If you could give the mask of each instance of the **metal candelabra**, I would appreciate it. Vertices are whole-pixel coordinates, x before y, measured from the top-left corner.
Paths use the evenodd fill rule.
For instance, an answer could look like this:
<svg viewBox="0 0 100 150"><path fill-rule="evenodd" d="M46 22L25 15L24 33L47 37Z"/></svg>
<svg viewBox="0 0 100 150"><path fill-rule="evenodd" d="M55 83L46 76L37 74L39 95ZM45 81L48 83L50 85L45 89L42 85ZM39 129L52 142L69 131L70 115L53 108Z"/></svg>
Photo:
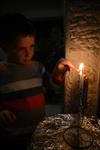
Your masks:
<svg viewBox="0 0 100 150"><path fill-rule="evenodd" d="M82 148L82 150L88 148L92 145L93 141L91 134L86 130L87 129L82 128L82 123L84 120L84 112L87 107L87 102L86 104L87 98L88 85L88 81L87 77L84 77L84 82L83 86L80 87L83 87L79 89L80 91L79 107L78 120L77 125L72 124L72 125L67 128L64 133L64 137L67 144L73 148L77 150L81 150Z"/></svg>

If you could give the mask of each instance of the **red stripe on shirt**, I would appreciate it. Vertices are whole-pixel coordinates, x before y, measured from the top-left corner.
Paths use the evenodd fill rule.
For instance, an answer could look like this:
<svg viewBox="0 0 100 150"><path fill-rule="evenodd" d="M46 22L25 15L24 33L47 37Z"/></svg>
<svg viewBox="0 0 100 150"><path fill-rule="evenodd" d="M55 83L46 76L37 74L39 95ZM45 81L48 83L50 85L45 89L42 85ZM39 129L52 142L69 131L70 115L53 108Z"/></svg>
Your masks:
<svg viewBox="0 0 100 150"><path fill-rule="evenodd" d="M23 111L27 110L32 109L43 106L44 105L44 101L45 97L44 97L43 93L40 93L34 96L29 96L22 99L8 100L8 102L4 102L3 104L4 108L9 109L13 111L19 111L22 110L20 111L25 110Z"/></svg>

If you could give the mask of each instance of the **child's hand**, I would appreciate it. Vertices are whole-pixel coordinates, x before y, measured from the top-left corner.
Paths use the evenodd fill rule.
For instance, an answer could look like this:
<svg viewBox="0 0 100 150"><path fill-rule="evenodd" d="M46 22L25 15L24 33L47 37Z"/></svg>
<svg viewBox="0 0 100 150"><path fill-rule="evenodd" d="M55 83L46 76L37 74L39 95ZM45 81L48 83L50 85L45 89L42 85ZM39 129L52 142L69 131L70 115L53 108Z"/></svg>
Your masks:
<svg viewBox="0 0 100 150"><path fill-rule="evenodd" d="M62 81L66 72L67 71L71 71L75 69L75 68L69 60L64 58L62 58L59 60L58 61L56 64L55 68L54 69L54 73L53 74L54 80L58 80L60 83Z"/></svg>
<svg viewBox="0 0 100 150"><path fill-rule="evenodd" d="M70 71L74 69L75 69L75 68L69 60L64 58L62 58L59 60L58 61L56 64L56 68L58 72Z"/></svg>
<svg viewBox="0 0 100 150"><path fill-rule="evenodd" d="M14 113L10 111L6 110L2 110L1 112L0 110L0 127L7 127L13 123L16 119L16 117Z"/></svg>

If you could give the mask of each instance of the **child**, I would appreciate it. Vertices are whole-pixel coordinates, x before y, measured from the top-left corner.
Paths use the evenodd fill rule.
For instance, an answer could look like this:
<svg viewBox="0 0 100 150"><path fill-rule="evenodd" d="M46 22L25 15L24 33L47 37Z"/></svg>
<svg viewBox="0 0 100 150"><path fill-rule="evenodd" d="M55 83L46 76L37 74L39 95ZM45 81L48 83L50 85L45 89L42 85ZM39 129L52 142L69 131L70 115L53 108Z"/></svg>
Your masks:
<svg viewBox="0 0 100 150"><path fill-rule="evenodd" d="M6 52L7 56L7 62L0 67L0 138L1 136L0 141L2 148L2 149L19 150L27 149L27 146L29 142L30 144L31 137L36 127L39 122L45 115L45 108L44 110L45 99L43 86L43 82L45 71L45 70L44 66L40 63L33 60L32 60L34 55L35 49L35 36L36 34L32 24L31 21L26 18L21 14L16 13L14 14L9 14L2 17L1 16L0 23L0 47ZM57 84L62 81L62 75L64 71L70 70L73 66L69 61L62 58L56 64L52 78L52 82L56 82Z"/></svg>

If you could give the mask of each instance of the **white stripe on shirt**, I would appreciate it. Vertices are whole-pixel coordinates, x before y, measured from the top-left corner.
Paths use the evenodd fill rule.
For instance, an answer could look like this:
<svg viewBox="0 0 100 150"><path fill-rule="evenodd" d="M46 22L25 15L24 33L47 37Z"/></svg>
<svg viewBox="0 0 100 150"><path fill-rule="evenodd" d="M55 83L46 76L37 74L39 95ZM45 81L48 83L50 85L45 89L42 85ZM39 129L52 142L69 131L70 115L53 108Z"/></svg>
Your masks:
<svg viewBox="0 0 100 150"><path fill-rule="evenodd" d="M22 82L22 80L20 81L12 82L2 86L0 86L0 93L3 94L4 94L17 91L22 90L23 90L36 87L42 86L42 79L40 78L36 78L32 79L23 80Z"/></svg>

